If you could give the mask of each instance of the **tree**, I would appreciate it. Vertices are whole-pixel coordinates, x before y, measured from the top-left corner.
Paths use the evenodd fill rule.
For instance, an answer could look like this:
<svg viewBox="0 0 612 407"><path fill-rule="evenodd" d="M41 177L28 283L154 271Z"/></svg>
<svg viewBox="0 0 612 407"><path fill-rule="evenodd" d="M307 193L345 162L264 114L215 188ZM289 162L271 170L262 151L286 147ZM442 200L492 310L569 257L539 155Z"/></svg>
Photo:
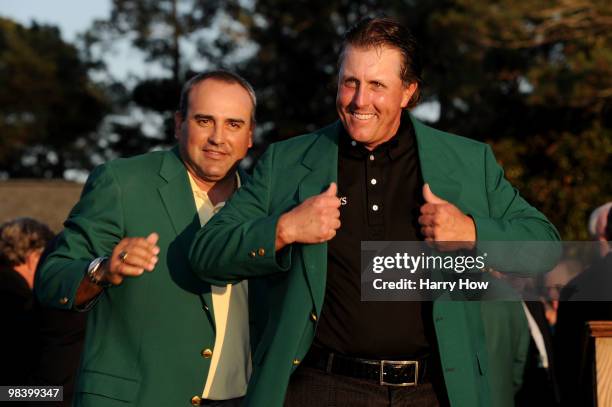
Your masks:
<svg viewBox="0 0 612 407"><path fill-rule="evenodd" d="M88 78L89 66L80 59L78 50L73 46L62 41L59 30L52 26L33 24L28 28L7 19L0 18L0 123L0 172L5 172L14 177L62 177L67 168L88 166L89 156L95 144L94 134L99 123L108 109L104 92Z"/></svg>
<svg viewBox="0 0 612 407"><path fill-rule="evenodd" d="M226 61L244 38L230 15L240 8L238 1L202 0L113 0L110 17L96 21L83 37L86 47L92 55L92 48L97 47L107 50L119 41L128 40L132 47L144 53L146 61L160 67L163 73L158 76L137 78L137 83L129 88L130 96L123 107L123 116L132 116L134 109L147 116L154 115L160 117L163 125L159 132L161 139L148 137L143 134L138 123L127 125L121 121L110 125L108 129L118 134L118 140L111 146L122 155L131 155L135 151L141 152L160 144L171 144L174 140L173 114L177 107L181 88L186 79L193 76L196 66L220 67L226 65ZM195 50L195 56L191 53L185 53L184 49Z"/></svg>

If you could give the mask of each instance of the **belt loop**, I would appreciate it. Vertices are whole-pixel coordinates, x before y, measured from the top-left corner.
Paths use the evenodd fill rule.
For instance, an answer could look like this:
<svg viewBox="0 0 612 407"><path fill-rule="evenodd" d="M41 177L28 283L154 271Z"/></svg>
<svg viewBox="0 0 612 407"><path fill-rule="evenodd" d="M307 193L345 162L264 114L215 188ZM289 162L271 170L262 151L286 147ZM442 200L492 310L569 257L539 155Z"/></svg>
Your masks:
<svg viewBox="0 0 612 407"><path fill-rule="evenodd" d="M326 373L330 374L332 370L333 361L334 357L334 353L330 352L328 355L328 357L326 369Z"/></svg>

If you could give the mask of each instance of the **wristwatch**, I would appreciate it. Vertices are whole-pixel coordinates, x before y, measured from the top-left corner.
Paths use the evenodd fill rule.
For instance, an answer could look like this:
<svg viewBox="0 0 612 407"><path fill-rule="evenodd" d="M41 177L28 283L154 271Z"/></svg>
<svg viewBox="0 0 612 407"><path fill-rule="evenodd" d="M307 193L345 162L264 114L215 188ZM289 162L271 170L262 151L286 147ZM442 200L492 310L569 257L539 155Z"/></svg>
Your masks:
<svg viewBox="0 0 612 407"><path fill-rule="evenodd" d="M108 287L112 285L111 283L103 280L105 270L102 266L105 261L108 260L108 257L98 257L91 262L88 267L86 274L88 280L94 284L104 288Z"/></svg>

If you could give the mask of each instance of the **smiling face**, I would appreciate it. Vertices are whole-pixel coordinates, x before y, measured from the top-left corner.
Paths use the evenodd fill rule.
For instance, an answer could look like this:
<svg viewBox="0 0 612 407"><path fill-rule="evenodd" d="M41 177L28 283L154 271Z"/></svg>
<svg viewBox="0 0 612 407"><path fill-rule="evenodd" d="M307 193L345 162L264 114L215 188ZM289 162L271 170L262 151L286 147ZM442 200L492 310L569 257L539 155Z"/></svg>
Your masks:
<svg viewBox="0 0 612 407"><path fill-rule="evenodd" d="M238 162L245 156L248 150L252 145L252 132L254 124L251 119L253 104L248 92L237 83L228 83L215 79L207 79L194 85L190 92L186 117L182 117L180 112L175 113L175 136L178 140L181 157L190 173L198 184L205 189L212 187L215 183L233 175Z"/></svg>
<svg viewBox="0 0 612 407"><path fill-rule="evenodd" d="M417 87L415 83L406 86L400 77L402 59L401 54L397 49L385 46L364 48L348 45L344 52L340 69L336 105L338 113L343 124L352 139L363 144L370 150L392 138L395 134L400 124L401 112L408 104Z"/></svg>

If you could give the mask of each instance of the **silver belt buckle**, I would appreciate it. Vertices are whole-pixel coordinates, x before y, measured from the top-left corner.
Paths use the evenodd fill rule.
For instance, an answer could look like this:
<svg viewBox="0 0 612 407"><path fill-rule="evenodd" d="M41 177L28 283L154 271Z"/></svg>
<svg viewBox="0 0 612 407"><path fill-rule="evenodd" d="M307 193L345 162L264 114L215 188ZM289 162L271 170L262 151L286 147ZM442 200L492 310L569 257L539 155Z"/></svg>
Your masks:
<svg viewBox="0 0 612 407"><path fill-rule="evenodd" d="M416 386L418 382L419 361L398 361L380 360L380 368L379 381L380 385L383 385L401 387ZM384 377L384 369L385 365L405 366L408 365L415 365L414 381L410 382L396 383L391 383L385 382Z"/></svg>

